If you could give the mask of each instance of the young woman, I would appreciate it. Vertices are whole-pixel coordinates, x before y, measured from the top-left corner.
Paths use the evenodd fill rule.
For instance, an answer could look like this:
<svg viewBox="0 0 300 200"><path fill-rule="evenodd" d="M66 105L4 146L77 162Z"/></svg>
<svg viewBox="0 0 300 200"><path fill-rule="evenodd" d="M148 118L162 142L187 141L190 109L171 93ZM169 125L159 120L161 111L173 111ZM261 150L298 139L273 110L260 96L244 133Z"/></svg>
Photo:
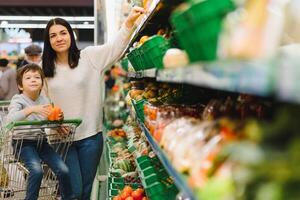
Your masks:
<svg viewBox="0 0 300 200"><path fill-rule="evenodd" d="M49 21L45 30L44 47L42 58L42 67L47 78L49 96L53 102L64 110L64 118L80 118L84 121L77 129L75 135L75 141L69 150L66 162L69 168L71 175L71 181L73 190L76 194L77 198L84 200L90 199L90 195L94 178L97 170L103 148L102 125L102 109L100 79L101 79L100 72L105 68L113 64L123 51L127 44L133 31L134 24L138 17L145 12L143 8L138 7L134 7L122 27L117 34L115 40L109 43L99 46L90 46L80 51L76 45L72 29L68 22L60 18L56 18Z"/></svg>

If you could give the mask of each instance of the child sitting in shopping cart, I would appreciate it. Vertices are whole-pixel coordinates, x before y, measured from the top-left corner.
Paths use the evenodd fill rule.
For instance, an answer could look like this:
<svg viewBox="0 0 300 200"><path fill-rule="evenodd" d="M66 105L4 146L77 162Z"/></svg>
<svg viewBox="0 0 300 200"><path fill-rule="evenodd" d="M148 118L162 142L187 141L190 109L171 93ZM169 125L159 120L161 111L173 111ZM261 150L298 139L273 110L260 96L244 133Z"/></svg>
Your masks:
<svg viewBox="0 0 300 200"><path fill-rule="evenodd" d="M22 143L22 145L17 145L17 143L13 141L13 147L15 150L20 152L20 160L22 161L29 172L26 189L26 198L24 199L33 200L38 199L40 187L43 177L43 170L41 164L41 160L48 165L56 175L58 179L62 198L67 200L74 199L69 176L69 171L66 165L58 153L57 154L47 141L46 137L41 141L37 141L37 135L41 135L42 129L40 132L34 131L30 132L30 137L26 137ZM17 83L20 94L15 95L12 99L8 109L9 111L7 117L7 123L24 120L46 120L48 115L50 114L50 108L49 110L50 103L49 99L42 95L41 92L44 82L44 75L41 68L35 64L28 64L17 70Z"/></svg>

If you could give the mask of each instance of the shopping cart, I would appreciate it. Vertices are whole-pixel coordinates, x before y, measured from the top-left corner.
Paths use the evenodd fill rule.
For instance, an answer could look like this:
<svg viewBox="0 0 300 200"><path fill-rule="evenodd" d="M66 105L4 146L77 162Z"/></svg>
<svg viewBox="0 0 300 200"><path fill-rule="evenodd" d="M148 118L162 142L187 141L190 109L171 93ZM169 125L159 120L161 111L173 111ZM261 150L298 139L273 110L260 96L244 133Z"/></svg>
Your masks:
<svg viewBox="0 0 300 200"><path fill-rule="evenodd" d="M8 113L8 107L10 103L10 101L0 101L0 131L2 130L4 123L4 118Z"/></svg>
<svg viewBox="0 0 300 200"><path fill-rule="evenodd" d="M81 124L81 120L77 119L73 120L64 120L59 122L41 121L24 121L14 122L6 126L0 138L0 200L5 199L20 200L25 198L26 190L26 178L29 173L28 171L22 163L20 159L20 148L13 148L12 143L16 146L21 147L24 141L32 138L34 132L34 138L39 146L46 139L56 152L60 154L63 159L65 159L68 150L73 141L76 128ZM58 182L53 172L44 164L42 164L44 171L44 175L39 194L39 200L45 200L56 199L58 191ZM63 127L67 127L70 129L70 133L66 135L62 135L56 130Z"/></svg>

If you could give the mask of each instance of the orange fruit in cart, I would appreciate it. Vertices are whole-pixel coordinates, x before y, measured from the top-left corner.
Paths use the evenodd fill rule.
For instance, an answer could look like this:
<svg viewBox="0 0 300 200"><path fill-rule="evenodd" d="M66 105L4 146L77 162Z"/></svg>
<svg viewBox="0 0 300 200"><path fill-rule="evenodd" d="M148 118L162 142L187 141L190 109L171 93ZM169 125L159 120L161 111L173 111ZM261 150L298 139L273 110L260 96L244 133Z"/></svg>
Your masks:
<svg viewBox="0 0 300 200"><path fill-rule="evenodd" d="M50 107L50 114L48 116L48 120L51 121L56 121L61 120L60 117L60 116L62 113L62 111L60 107L56 106L54 106L53 103Z"/></svg>

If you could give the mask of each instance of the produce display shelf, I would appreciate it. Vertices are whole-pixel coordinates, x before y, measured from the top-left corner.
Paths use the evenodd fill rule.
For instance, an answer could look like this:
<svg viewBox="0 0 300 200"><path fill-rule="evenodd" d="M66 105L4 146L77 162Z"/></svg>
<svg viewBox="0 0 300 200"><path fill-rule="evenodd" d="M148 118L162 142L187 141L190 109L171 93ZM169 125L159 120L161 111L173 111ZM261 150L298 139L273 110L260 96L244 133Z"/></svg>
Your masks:
<svg viewBox="0 0 300 200"><path fill-rule="evenodd" d="M152 77L155 73L150 73L146 71L131 72L128 76L136 78L145 78L145 77L156 78L157 81L179 83L184 83L212 89L222 90L231 92L246 93L261 96L270 96L276 91L276 70L270 61L218 61L220 62L202 63L198 63L183 67L171 69L157 70L156 76Z"/></svg>
<svg viewBox="0 0 300 200"><path fill-rule="evenodd" d="M156 12L156 9L160 2L161 4L162 0L153 0L153 1L150 7L149 6L149 11L146 13L141 21L131 36L131 37L127 46L122 54L122 58L125 54L136 40L136 39L140 34L141 32L146 26L149 21L153 16Z"/></svg>
<svg viewBox="0 0 300 200"><path fill-rule="evenodd" d="M134 72L128 72L127 77L132 78L155 78L157 75L157 69L149 69L147 70L140 71Z"/></svg>
<svg viewBox="0 0 300 200"><path fill-rule="evenodd" d="M156 154L165 168L169 175L173 177L176 185L180 191L184 194L184 196L190 200L194 200L196 199L191 188L189 187L184 179L184 177L177 172L177 171L172 165L162 150L151 135L148 130L142 122L138 120L138 124L145 134L146 137L152 149Z"/></svg>

